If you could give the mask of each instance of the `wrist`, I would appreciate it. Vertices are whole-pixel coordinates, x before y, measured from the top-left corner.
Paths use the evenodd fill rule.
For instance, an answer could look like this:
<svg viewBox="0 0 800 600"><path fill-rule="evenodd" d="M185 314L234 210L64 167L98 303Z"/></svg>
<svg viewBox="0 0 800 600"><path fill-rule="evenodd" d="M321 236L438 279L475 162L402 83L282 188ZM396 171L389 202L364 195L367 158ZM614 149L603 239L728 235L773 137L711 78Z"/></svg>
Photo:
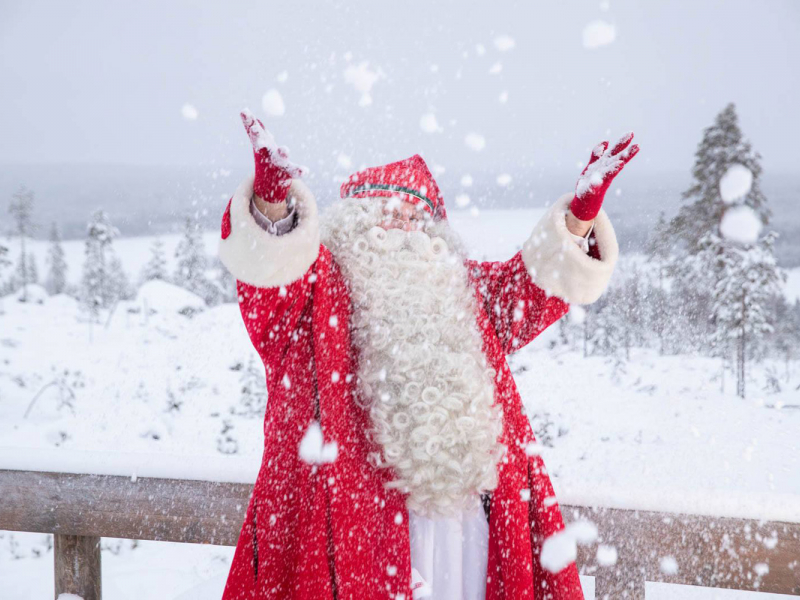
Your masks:
<svg viewBox="0 0 800 600"><path fill-rule="evenodd" d="M566 225L569 232L575 235L583 237L589 232L595 219L585 220L577 218L571 209L566 214Z"/></svg>
<svg viewBox="0 0 800 600"><path fill-rule="evenodd" d="M257 209L272 222L285 218L289 212L288 205L285 199L277 202L266 200L258 194L254 194L253 200Z"/></svg>

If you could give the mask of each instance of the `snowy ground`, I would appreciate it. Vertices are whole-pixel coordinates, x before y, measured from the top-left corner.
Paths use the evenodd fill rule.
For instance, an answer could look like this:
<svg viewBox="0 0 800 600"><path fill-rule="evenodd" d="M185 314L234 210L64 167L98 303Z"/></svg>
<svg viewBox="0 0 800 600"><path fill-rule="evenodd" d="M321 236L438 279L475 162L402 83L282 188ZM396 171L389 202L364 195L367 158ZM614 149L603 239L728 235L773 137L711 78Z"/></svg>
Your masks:
<svg viewBox="0 0 800 600"><path fill-rule="evenodd" d="M230 408L239 406L243 381L264 379L235 305L222 305L188 317L177 312L194 301L182 291L164 287L151 289L148 298L122 304L99 325L89 325L70 297L46 298L42 304L21 304L10 298L0 299L0 466L30 466L47 461L53 470L70 469L70 463L103 465L88 457L105 456L115 469L142 475L143 453L166 456L162 466L176 476L194 477L205 471L211 479L226 471L232 480L248 480L259 466L261 439L261 419L230 415ZM752 394L746 401L736 398L729 373L722 392L719 361L689 356L660 357L652 351L635 351L630 362L617 370L608 358L582 356L579 347L551 346L558 334L555 327L512 358L513 370L535 428L545 427L553 443L543 453L561 503L585 503L800 521L800 364L767 363L753 366L748 384ZM188 599L219 598L232 553L230 548L142 542L133 550L129 541L108 540L104 555L104 596L110 600L141 598ZM13 600L52 597L52 551L43 535L0 532L0 596ZM468 241L483 240L473 246L475 258L509 257L526 237L541 211L491 211L478 218L458 212L451 219ZM742 593L648 586L648 598L743 600ZM127 269L134 273L147 259L150 239L140 238L115 243ZM238 454L226 458L216 450L223 419L228 419L238 446ZM778 373L783 392L763 392L768 368ZM74 280L79 272L82 245L66 252ZM108 459L108 448L119 448L128 454L117 461ZM215 246L216 234L207 237L210 252ZM587 595L592 598L592 580L586 579Z"/></svg>

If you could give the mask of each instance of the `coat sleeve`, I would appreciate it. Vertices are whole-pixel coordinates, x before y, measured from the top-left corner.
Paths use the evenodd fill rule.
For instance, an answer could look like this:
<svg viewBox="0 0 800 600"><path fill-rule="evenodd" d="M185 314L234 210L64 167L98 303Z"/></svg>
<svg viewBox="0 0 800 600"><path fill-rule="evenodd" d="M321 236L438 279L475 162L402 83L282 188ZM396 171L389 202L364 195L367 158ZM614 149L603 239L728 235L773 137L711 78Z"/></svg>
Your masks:
<svg viewBox="0 0 800 600"><path fill-rule="evenodd" d="M221 261L236 279L240 307L247 331L257 351L268 364L273 364L281 358L311 297L314 279L313 266L319 254L320 244L318 213L313 195L301 181L293 180L290 189L297 215L295 227L281 236L266 230L256 220L250 210L250 203L253 191L253 180L251 176L242 183L230 201L223 216L219 254Z"/></svg>
<svg viewBox="0 0 800 600"><path fill-rule="evenodd" d="M527 344L567 312L571 303L588 304L596 301L607 287L619 254L618 245L613 228L605 212L601 210L596 219L590 237L588 254L576 244L566 225L565 216L573 194L568 194L561 197L545 214L537 224L520 252L508 261L492 262L467 261L467 266L475 283L478 295L506 353L512 353Z"/></svg>

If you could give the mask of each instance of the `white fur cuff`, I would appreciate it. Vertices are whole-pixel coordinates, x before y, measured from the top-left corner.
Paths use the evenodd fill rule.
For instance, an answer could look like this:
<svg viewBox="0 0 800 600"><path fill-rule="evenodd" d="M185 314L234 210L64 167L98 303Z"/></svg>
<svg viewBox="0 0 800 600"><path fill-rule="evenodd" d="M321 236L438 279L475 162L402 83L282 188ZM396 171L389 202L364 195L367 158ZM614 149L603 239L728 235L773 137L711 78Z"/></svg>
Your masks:
<svg viewBox="0 0 800 600"><path fill-rule="evenodd" d="M230 209L231 234L220 241L219 254L221 261L237 280L258 287L275 287L289 284L302 277L318 257L320 241L318 212L313 195L305 184L298 180L292 180L289 194L294 197L298 213L298 223L291 232L278 236L265 231L254 219L249 210L250 200L253 193L253 178L251 175L240 185L232 199Z"/></svg>
<svg viewBox="0 0 800 600"><path fill-rule="evenodd" d="M611 222L602 209L594 221L594 233L601 260L594 259L575 244L566 226L565 216L574 194L570 193L561 196L537 224L522 250L523 261L535 283L549 294L559 297L569 303L578 304L589 304L597 300L607 287L619 254L618 244Z"/></svg>

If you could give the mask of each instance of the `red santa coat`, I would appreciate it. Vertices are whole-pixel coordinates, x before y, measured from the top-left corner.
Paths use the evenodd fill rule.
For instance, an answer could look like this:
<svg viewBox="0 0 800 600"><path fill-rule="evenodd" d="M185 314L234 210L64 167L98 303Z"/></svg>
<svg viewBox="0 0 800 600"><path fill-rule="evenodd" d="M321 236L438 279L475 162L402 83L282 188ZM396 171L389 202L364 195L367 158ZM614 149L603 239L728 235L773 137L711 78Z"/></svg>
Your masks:
<svg viewBox="0 0 800 600"><path fill-rule="evenodd" d="M374 469L366 459L375 448L364 433L370 426L368 413L355 403L357 358L349 337L350 300L344 278L330 251L319 242L318 214L314 198L303 182L293 181L291 191L297 203L298 225L289 233L278 237L258 227L249 211L253 179L248 179L238 188L223 217L220 258L237 280L240 306L247 331L265 366L269 396L264 425L265 444L262 464L246 514L222 600L313 599L412 599L408 515L402 492L383 489L391 471ZM499 483L492 494L486 598L490 600L580 600L583 596L575 563L555 575L543 569L538 561L543 539L565 527L541 457L527 455L524 448L535 439L505 357L525 345L568 311L568 302L591 303L605 290L619 251L612 226L602 210L595 222L593 251L588 256L571 240L563 218L572 194L560 198L537 225L521 251L506 262L467 261L468 273L478 301L477 323L483 338L483 350L496 374L496 401L503 406L503 442L509 450L498 466ZM311 421L319 420L325 441L338 443L338 457L330 464L310 465L299 458L298 447Z"/></svg>

